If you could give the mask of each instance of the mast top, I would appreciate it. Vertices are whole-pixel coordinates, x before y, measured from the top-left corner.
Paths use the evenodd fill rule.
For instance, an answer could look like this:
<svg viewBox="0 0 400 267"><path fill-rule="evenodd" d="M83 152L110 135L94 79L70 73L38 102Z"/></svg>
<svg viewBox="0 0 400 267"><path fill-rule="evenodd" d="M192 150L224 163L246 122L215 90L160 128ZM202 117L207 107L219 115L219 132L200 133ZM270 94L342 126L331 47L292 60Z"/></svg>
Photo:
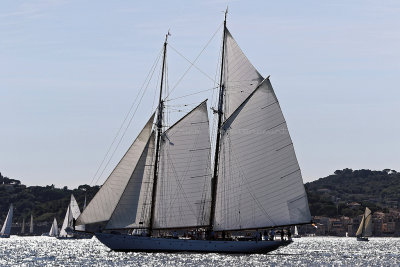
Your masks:
<svg viewBox="0 0 400 267"><path fill-rule="evenodd" d="M170 29L168 29L168 31L165 37L165 42L163 43L167 44L168 38L168 36L171 36L170 31Z"/></svg>
<svg viewBox="0 0 400 267"><path fill-rule="evenodd" d="M225 14L224 21L226 24L226 20L228 12L228 5L225 11Z"/></svg>

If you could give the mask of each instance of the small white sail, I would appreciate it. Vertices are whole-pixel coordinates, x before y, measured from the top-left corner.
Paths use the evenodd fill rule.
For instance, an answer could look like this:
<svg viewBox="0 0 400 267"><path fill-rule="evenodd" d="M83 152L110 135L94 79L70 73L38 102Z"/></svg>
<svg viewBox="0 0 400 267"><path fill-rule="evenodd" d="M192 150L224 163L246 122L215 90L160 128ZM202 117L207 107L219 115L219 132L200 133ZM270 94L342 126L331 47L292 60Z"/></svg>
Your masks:
<svg viewBox="0 0 400 267"><path fill-rule="evenodd" d="M66 231L67 228L71 226L73 221L73 216L70 207L70 205L69 204L66 213L61 229L60 233L60 237L67 237L68 235L68 233Z"/></svg>
<svg viewBox="0 0 400 267"><path fill-rule="evenodd" d="M79 217L77 221L77 225L87 224L105 221L109 220L117 205L133 173L141 155L148 141L151 134L152 126L154 119L154 114L153 114L143 129L121 160L94 197Z"/></svg>
<svg viewBox="0 0 400 267"><path fill-rule="evenodd" d="M294 235L297 236L299 235L298 232L297 226L295 226L295 228Z"/></svg>
<svg viewBox="0 0 400 267"><path fill-rule="evenodd" d="M56 237L58 236L58 226L56 218L54 218L49 234L49 236Z"/></svg>
<svg viewBox="0 0 400 267"><path fill-rule="evenodd" d="M165 132L162 136L160 150L160 162L156 195L154 229L162 228L189 227L204 226L209 224L211 189L210 148L209 125L206 101L204 101Z"/></svg>
<svg viewBox="0 0 400 267"><path fill-rule="evenodd" d="M363 216L359 227L356 233L356 237L357 236L367 237L372 235L372 223L371 218L372 220L372 215L371 211L367 206L366 208Z"/></svg>
<svg viewBox="0 0 400 267"><path fill-rule="evenodd" d="M11 232L12 221L13 215L13 204L11 204L5 221L2 228L0 232L0 235L9 236Z"/></svg>
<svg viewBox="0 0 400 267"><path fill-rule="evenodd" d="M33 216L31 213L30 224L30 229L29 233L32 234L33 234L34 227L33 220Z"/></svg>
<svg viewBox="0 0 400 267"><path fill-rule="evenodd" d="M22 226L21 233L22 234L26 233L25 232L25 218L23 218Z"/></svg>
<svg viewBox="0 0 400 267"><path fill-rule="evenodd" d="M154 172L153 170L154 164L155 133L153 132L149 139L147 144L127 185L106 227L108 229L136 228L149 227L149 220L151 204L151 195L153 183L152 183Z"/></svg>
<svg viewBox="0 0 400 267"><path fill-rule="evenodd" d="M306 192L305 191L300 170L286 123L269 79L265 79L255 90L224 123L221 138L220 159L217 192L215 222L215 230L222 230L254 229L274 226L307 223L311 221Z"/></svg>

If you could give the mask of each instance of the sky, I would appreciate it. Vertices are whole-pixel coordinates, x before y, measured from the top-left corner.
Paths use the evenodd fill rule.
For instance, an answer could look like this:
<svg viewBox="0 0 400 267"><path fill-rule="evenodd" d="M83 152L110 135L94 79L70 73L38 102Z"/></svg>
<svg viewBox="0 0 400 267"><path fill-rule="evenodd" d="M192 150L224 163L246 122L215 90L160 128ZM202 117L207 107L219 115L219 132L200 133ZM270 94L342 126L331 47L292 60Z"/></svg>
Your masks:
<svg viewBox="0 0 400 267"><path fill-rule="evenodd" d="M187 110L183 103L197 104L209 97L209 104L213 105L213 89L222 35L223 10L229 5L228 28L248 58L264 77L269 75L287 122L305 182L314 180L344 168L381 170L387 168L400 170L399 151L400 113L398 80L400 72L400 2L387 0L287 1L183 1L143 1L4 0L0 4L0 172L5 176L20 180L27 185L50 185L75 187L81 184L102 184L154 110L154 100L158 89L159 67L154 71L153 80L147 85L146 78L161 50L166 32L170 30L168 54L168 82L171 99L204 90L204 93L167 103L176 112L170 117L171 123L184 113L175 110ZM201 56L184 76L190 65L186 60L193 62L203 49ZM110 153L100 166L112 143Z"/></svg>

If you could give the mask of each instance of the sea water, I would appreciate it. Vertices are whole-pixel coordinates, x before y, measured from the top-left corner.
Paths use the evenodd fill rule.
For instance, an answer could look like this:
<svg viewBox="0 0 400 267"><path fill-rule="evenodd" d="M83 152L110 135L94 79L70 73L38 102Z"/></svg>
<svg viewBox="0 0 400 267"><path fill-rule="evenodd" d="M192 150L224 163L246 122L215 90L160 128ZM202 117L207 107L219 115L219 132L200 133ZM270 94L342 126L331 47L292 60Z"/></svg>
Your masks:
<svg viewBox="0 0 400 267"><path fill-rule="evenodd" d="M266 254L239 255L207 253L209 254L191 253L130 253L114 252L103 245L95 238L83 240L59 240L49 237L22 237L12 236L8 239L0 239L0 266L358 266L400 266L400 238L370 238L369 242L356 241L356 238L320 237L305 237L297 239L290 245Z"/></svg>

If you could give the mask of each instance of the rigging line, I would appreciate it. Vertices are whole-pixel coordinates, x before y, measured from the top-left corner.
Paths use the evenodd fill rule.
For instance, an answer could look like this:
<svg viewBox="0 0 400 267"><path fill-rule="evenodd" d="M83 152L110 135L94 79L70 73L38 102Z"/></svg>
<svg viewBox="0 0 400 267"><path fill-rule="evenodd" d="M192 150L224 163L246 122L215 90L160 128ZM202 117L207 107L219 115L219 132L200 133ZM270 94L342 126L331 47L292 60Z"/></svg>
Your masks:
<svg viewBox="0 0 400 267"><path fill-rule="evenodd" d="M185 76L193 66L206 76L208 78L214 82L215 83L217 82L207 74L200 69L195 65L194 64L205 50L216 35L219 31L223 24L224 23L221 23L218 28L206 44L197 56L193 62L192 62L184 56L172 46L170 45L172 44L168 44L176 53L182 57L187 61L191 64L190 65L186 70L182 76L181 76L177 82L173 87L169 93L165 98L166 100L169 96L176 88Z"/></svg>
<svg viewBox="0 0 400 267"><path fill-rule="evenodd" d="M96 184L102 176L104 172L114 155L120 144L126 133L126 132L130 125L135 115L147 89L153 76L157 66L162 53L161 54L162 50L161 51L157 57L157 58L149 72L136 97L134 102L129 110L129 111L125 117L125 118L113 141L113 142L110 146L108 151L102 162L103 164L108 154L120 133L121 133L121 130L133 108L142 90L144 90L143 91L138 104L127 124L115 148L104 167L97 179L95 183ZM92 180L91 185L93 181L95 177ZM99 168L99 170L101 166L100 164Z"/></svg>
<svg viewBox="0 0 400 267"><path fill-rule="evenodd" d="M173 47L170 45L169 45L174 51L188 62L190 63L190 66L188 68L184 73L179 79L175 85L174 86L170 93L172 93L172 92L179 84L192 67L194 67L213 82L215 82L212 77L211 77L206 73L198 67L195 64L195 63L201 54L204 50L204 49L202 50L196 59L192 62L182 54Z"/></svg>
<svg viewBox="0 0 400 267"><path fill-rule="evenodd" d="M120 134L123 127L137 100L146 82L150 75L152 76L152 73L154 73L155 67L157 65L161 55L162 50L160 50L157 57L149 71L141 87L140 88L138 93L134 101L131 105L123 121L107 151L99 166L91 180L90 184L91 186L93 182L99 172L111 150L112 147ZM96 184L99 179L99 177L96 181Z"/></svg>
<svg viewBox="0 0 400 267"><path fill-rule="evenodd" d="M167 101L172 101L183 98L197 94L199 94L207 91L214 90L220 88L217 86L209 89L202 90L194 93L189 94L174 98L166 100Z"/></svg>

